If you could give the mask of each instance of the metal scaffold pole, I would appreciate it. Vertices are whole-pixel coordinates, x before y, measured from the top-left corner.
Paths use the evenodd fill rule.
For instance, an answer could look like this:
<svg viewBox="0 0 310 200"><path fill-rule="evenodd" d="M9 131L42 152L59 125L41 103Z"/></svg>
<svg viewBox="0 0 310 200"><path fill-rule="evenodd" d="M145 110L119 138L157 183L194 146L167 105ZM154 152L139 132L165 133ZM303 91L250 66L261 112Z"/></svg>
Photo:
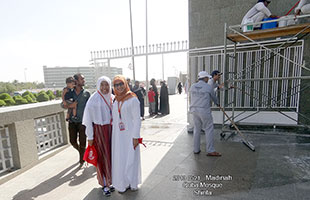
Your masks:
<svg viewBox="0 0 310 200"><path fill-rule="evenodd" d="M239 122L249 118L266 109L271 109L300 124L300 122L287 114L285 114L285 110L294 112L299 116L301 116L310 121L309 117L304 115L298 111L298 106L295 110L291 108L292 104L299 99L294 100L295 96L299 96L299 93L309 86L301 88L301 85L296 83L303 79L309 79L309 76L302 76L300 69L309 70L302 61L302 54L299 58L295 52L294 60L290 54L290 48L299 42L303 45L302 39L310 33L310 24L299 24L295 27L291 26L286 29L284 28L269 30L263 30L255 32L240 32L240 25L226 27L228 26L225 22L224 35L224 63L223 76L226 82L233 82L234 86L231 103L227 104L232 108L232 115L231 119L235 119L239 116ZM233 68L234 74L227 79L225 75L227 62L227 38L234 42L233 54L234 64ZM251 54L245 54L241 44L237 46L237 42L248 41L260 48L260 52L255 59L256 61L252 60ZM257 111L251 114L247 114L246 117L240 118L245 111L241 112L235 116L235 106L244 107L246 103L244 101L248 101L248 106L257 106ZM278 46L274 45L268 46L269 42L263 42L260 40L274 37L280 40L279 36L291 36L282 39ZM246 56L249 61L244 67L242 62L243 56ZM286 65L279 70L280 60L281 58L283 61L282 65ZM289 74L289 67L293 67L292 71L292 75ZM281 87L282 93L278 94L278 87ZM259 88L258 82L262 82L262 88ZM224 91L222 102L225 102L225 93ZM223 130L226 122L223 117ZM228 35L228 29L234 33ZM254 24L262 24L266 22L252 23ZM269 66L273 74L269 74ZM244 96L243 101L238 101ZM303 16L297 18L308 17L310 16ZM290 83L294 85L285 86ZM240 56L241 61L237 60ZM225 103L221 106L225 107ZM269 89L270 85L273 88ZM253 100L246 100L247 98ZM308 126L303 124L306 128Z"/></svg>
<svg viewBox="0 0 310 200"><path fill-rule="evenodd" d="M226 63L227 55L226 57L227 51L227 25L225 22L224 27L224 44L223 61L223 75L225 81L226 75ZM222 123L222 130L223 130L225 123L225 116L224 111L225 113L225 92L224 90L221 101L221 105L223 110Z"/></svg>

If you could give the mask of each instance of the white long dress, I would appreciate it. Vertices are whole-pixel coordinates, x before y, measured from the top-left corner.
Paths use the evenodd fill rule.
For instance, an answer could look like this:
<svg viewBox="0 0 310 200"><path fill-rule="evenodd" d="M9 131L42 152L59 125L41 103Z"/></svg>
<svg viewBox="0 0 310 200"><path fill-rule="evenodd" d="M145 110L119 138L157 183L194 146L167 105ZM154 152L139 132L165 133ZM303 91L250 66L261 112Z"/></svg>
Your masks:
<svg viewBox="0 0 310 200"><path fill-rule="evenodd" d="M140 105L139 101L136 97L132 97L124 102L121 108L121 118L120 120L118 109L118 101L116 100L113 104L113 109L112 113L113 117L112 142L112 184L118 191L122 192L126 190L126 188L130 186L131 188L136 189L141 182L141 172L140 149L139 145L134 151L133 144L133 138L140 138L141 119L140 118ZM119 123L122 121L126 130L120 131Z"/></svg>

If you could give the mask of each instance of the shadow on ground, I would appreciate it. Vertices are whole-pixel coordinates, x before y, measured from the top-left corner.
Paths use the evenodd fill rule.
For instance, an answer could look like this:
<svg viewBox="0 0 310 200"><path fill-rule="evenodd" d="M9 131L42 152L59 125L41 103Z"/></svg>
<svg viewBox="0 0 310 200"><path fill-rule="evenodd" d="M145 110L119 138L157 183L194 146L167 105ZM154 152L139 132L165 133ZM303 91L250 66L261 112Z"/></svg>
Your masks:
<svg viewBox="0 0 310 200"><path fill-rule="evenodd" d="M28 190L23 190L17 193L13 198L13 200L32 200L38 197L48 193L54 190L64 184L68 182L69 185L72 186L76 185L81 184L86 180L96 175L95 172L95 168L93 167L89 167L82 169L80 169L79 164L80 163L76 163L67 168L59 173L55 176L43 182L32 189ZM79 176L76 175L79 170L84 170L83 171Z"/></svg>
<svg viewBox="0 0 310 200"><path fill-rule="evenodd" d="M123 194L113 193L109 199L134 199L153 200L163 199L167 200L182 199L215 199L307 199L310 192L310 167L309 136L269 134L247 134L248 138L257 147L255 152L248 149L236 136L227 141L220 141L219 137L220 130L216 130L216 150L222 153L223 157L207 157L204 148L205 144L203 135L202 140L202 149L201 153L197 155L193 154L192 144L193 136L184 131L177 139L169 151L141 186L138 192L129 191ZM104 197L98 189L94 189L83 199L98 199ZM212 180L207 180L206 176L210 177Z"/></svg>

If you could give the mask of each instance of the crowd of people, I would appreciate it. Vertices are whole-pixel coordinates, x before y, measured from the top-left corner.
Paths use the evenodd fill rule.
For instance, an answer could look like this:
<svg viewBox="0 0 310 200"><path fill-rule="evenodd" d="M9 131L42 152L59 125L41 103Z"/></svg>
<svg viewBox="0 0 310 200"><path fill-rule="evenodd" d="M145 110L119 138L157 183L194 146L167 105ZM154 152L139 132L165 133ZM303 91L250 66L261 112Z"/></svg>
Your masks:
<svg viewBox="0 0 310 200"><path fill-rule="evenodd" d="M110 196L113 191L117 190L121 193L125 192L129 189L136 190L141 182L141 170L140 151L139 144L143 142L140 136L141 120L144 120L144 108L145 96L147 95L149 102L149 110L150 116L158 115L159 111L163 115L169 114L169 105L168 90L165 82L161 82L160 95L158 92L155 79L150 80L151 87L147 93L138 80L132 86L131 81L120 75L114 77L113 81L104 75L97 80L96 91L91 96L88 91L84 89L85 82L83 74L77 74L66 79L66 86L63 90L62 101L62 107L68 109L66 120L69 122L69 131L70 143L79 153L79 161L81 168L85 162L83 159L86 147L86 140L89 146L93 146L97 153L97 166L96 166L98 182L105 196ZM158 110L158 102L160 103Z"/></svg>

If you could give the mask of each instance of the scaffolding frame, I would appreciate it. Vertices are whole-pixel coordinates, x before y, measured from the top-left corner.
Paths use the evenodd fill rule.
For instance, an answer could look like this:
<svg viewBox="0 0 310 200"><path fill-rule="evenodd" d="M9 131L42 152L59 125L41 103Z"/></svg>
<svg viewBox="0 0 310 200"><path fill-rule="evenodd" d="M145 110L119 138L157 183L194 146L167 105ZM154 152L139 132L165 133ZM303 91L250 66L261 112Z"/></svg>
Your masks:
<svg viewBox="0 0 310 200"><path fill-rule="evenodd" d="M228 98L226 96L227 91L224 91L221 97L221 104L224 111L230 106L231 108L231 120L241 116L245 111L241 112L235 116L235 109L237 90L240 90L244 95L248 95L252 101L256 100L259 104L260 100L256 97L260 97L269 104L265 105L265 109L269 109L276 111L288 118L295 121L300 124L298 121L300 115L310 122L310 118L299 112L298 108L294 110L288 107L286 110L294 111L297 115L297 120L287 115L283 111L284 109L273 109L274 105L276 105L280 102L285 101L295 95L298 95L298 100L301 91L310 87L310 86L301 87L301 79L310 79L310 76L302 76L301 71L302 69L310 71L310 69L305 66L305 62L303 60L303 50L304 44L302 38L306 36L310 33L310 23L296 25L285 27L249 32L241 32L242 25L227 26L225 22L224 29L223 76L225 80L225 84L226 88L229 82L233 84L232 102L228 102ZM231 76L231 72L229 70L229 59L234 59L234 68L238 70L237 64L237 51L241 51L238 47L242 41L247 41L268 52L263 56L258 59L258 61L247 63L245 68ZM262 78L254 79L251 76L252 73L257 73L256 68L261 66L276 56L282 58L284 62L291 63L293 68L294 76L289 77L289 68L285 77L275 77L260 79ZM250 85L247 85L248 82L253 82L255 88L256 80L260 85L260 81L278 81L282 80L282 89L284 89L285 99L282 99L282 94L280 94L280 100L277 96L271 97L265 94L261 90L257 90ZM298 42L302 42L302 63L296 62L296 59L293 60L281 54L280 52ZM274 48L270 48L266 45L270 39L275 38L283 37L283 36L287 38L282 38L279 45ZM288 80L295 81L295 86L290 88L283 88L283 81L290 81ZM264 110L264 109L257 109L257 111L236 121L238 123ZM228 120L223 112L222 121L222 130L224 133ZM229 55L228 50L229 46L227 40L233 41L233 56ZM281 19L274 20L256 23L251 23L246 25L254 25L280 21ZM310 15L306 15L302 16L297 16L298 19L303 18L310 17ZM302 124L302 126L309 128L307 124ZM292 94L287 94L289 89ZM234 32L230 35L228 31ZM229 75L232 77L226 79ZM300 71L296 72L298 68Z"/></svg>

